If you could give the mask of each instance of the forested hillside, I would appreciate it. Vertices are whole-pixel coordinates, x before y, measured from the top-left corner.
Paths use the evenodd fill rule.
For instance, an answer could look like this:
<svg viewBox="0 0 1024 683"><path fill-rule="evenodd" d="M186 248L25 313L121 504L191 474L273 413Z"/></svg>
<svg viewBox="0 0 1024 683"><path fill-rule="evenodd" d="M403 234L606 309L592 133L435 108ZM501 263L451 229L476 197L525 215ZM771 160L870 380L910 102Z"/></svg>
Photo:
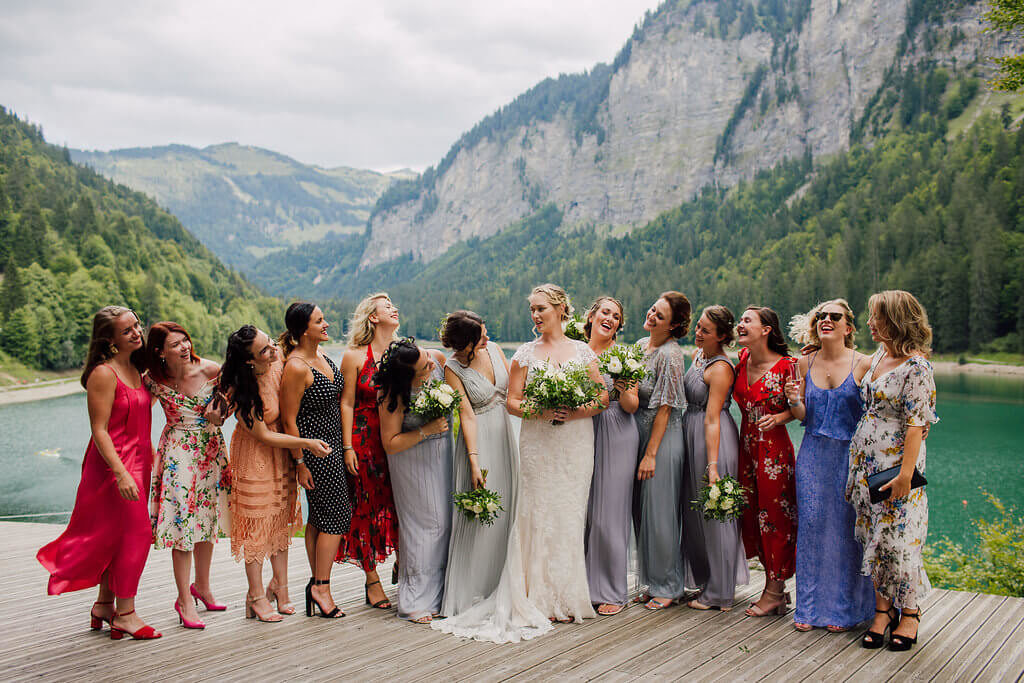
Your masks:
<svg viewBox="0 0 1024 683"><path fill-rule="evenodd" d="M0 107L0 316L0 349L32 367L59 369L80 365L91 330L91 317L102 305L117 304L132 306L147 323L173 318L189 329L200 353L219 352L229 332L246 321L267 327L280 316L280 302L266 296L236 272L229 269L182 227L179 221L146 196L106 180L88 168L72 163L67 150L46 143L41 130Z"/></svg>

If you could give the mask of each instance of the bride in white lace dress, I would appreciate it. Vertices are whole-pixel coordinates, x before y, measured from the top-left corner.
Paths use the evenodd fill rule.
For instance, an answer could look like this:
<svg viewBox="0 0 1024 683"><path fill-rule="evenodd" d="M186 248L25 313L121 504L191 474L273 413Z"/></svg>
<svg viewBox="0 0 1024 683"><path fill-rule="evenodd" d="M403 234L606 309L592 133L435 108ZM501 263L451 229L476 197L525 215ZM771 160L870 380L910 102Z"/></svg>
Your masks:
<svg viewBox="0 0 1024 683"><path fill-rule="evenodd" d="M592 422L589 418L601 411L596 405L577 409L546 411L537 417L523 420L520 436L520 480L518 501L506 501L507 513L516 515L498 588L488 598L445 620L431 622L434 629L464 637L500 643L530 639L552 630L551 621L579 621L596 616L590 600L584 553L584 531L594 458ZM569 317L570 305L563 289L549 283L535 288L529 297L531 317L540 337L520 347L512 358L507 405L510 412L521 417L524 388L530 372L545 363L560 368L572 363L587 365L594 381L602 385L595 355L586 344L565 338L561 323ZM605 391L599 399L605 405L609 399ZM560 425L552 425L553 420L565 421Z"/></svg>

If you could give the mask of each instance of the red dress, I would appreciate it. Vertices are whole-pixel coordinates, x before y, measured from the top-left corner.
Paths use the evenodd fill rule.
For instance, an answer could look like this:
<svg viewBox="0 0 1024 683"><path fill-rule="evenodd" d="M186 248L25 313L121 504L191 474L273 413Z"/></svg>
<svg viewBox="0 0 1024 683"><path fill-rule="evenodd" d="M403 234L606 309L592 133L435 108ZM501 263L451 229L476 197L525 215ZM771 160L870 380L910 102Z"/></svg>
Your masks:
<svg viewBox="0 0 1024 683"><path fill-rule="evenodd" d="M763 441L758 441L758 431L749 417L751 408L756 404L772 414L789 410L783 389L789 366L797 362L793 357L784 357L752 385L748 385L747 369L749 354L748 349L741 349L736 370L734 397L743 415L739 464L739 482L750 491L750 504L741 517L742 534L747 558L758 557L765 569L768 579L782 581L794 576L797 533L797 517L794 449L784 425L763 433Z"/></svg>
<svg viewBox="0 0 1024 683"><path fill-rule="evenodd" d="M91 438L83 461L82 475L70 521L64 533L37 553L37 558L50 574L48 593L52 595L97 586L106 571L109 586L117 598L135 597L152 541L148 504L153 453L150 437L151 427L151 394L144 385L133 389L118 379L107 428L118 455L135 480L139 493L139 500L129 502L120 495L115 478Z"/></svg>
<svg viewBox="0 0 1024 683"><path fill-rule="evenodd" d="M371 348L368 344L366 359L357 379L353 417L352 444L357 456L359 467L357 476L348 475L349 489L352 495L353 511L349 533L343 537L336 559L337 562L349 561L360 566L365 571L371 571L397 548L398 525L386 455L381 441L376 386L371 380L376 369Z"/></svg>

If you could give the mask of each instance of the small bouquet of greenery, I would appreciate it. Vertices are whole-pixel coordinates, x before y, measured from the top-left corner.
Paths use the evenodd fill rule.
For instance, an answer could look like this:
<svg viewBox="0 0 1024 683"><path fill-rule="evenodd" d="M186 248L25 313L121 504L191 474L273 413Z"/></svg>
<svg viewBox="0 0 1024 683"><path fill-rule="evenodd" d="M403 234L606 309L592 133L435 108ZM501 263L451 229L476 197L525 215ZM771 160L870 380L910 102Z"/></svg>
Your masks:
<svg viewBox="0 0 1024 683"><path fill-rule="evenodd" d="M585 330L585 322L578 314L574 314L571 318L563 323L563 330L566 337L574 340L587 342L587 338Z"/></svg>
<svg viewBox="0 0 1024 683"><path fill-rule="evenodd" d="M482 524L490 526L503 510L500 494L482 486L474 490L467 492L453 494L454 505L469 519L477 521ZM487 471L483 469L482 474L486 480Z"/></svg>
<svg viewBox="0 0 1024 683"><path fill-rule="evenodd" d="M624 380L630 383L642 381L647 375L643 349L637 344L629 346L614 344L599 357L599 366L602 373L610 376L614 380ZM610 399L618 399L618 391L614 388Z"/></svg>
<svg viewBox="0 0 1024 683"><path fill-rule="evenodd" d="M603 387L591 379L587 366L571 362L562 368L556 369L549 364L542 362L533 367L524 391L524 400L522 407L525 417L537 416L545 410L562 408L571 410L597 401ZM552 425L561 425L561 421L553 420Z"/></svg>
<svg viewBox="0 0 1024 683"><path fill-rule="evenodd" d="M461 394L442 380L432 380L424 383L419 393L411 406L410 411L430 421L450 415L459 407L461 400Z"/></svg>
<svg viewBox="0 0 1024 683"><path fill-rule="evenodd" d="M710 520L727 521L738 519L744 509L748 506L747 495L748 491L732 476L725 476L717 481L702 488L699 494L699 500L692 501L694 509L703 513L704 518Z"/></svg>

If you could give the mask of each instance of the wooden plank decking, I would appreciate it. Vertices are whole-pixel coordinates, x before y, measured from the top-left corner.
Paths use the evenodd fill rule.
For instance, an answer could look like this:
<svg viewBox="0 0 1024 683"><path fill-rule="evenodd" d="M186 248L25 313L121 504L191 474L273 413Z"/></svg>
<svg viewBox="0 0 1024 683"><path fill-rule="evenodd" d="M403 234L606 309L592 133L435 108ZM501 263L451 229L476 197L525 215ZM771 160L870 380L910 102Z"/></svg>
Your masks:
<svg viewBox="0 0 1024 683"><path fill-rule="evenodd" d="M274 681L279 680L590 680L614 681L640 679L815 681L949 680L1014 681L1024 677L1024 599L935 590L925 602L921 643L909 653L863 650L858 643L860 632L830 634L821 629L802 634L793 630L791 617L753 619L741 612L700 612L678 607L652 613L634 605L615 617L600 617L580 625L559 625L553 634L518 645L498 645L462 640L398 620L392 611L373 610L362 605L362 573L352 566L336 567L333 589L349 616L334 622L295 615L276 625L243 620L244 571L231 560L227 543L217 544L212 579L218 598L231 605L226 613L202 614L208 625L204 632L181 629L174 611L169 551L152 552L137 601L140 614L165 634L161 641L113 641L88 629L88 611L95 594L93 589L51 598L44 595L46 574L33 557L37 549L60 533L60 525L0 522L0 680L180 680L205 679ZM308 573L300 540L292 547L290 575L293 601L301 608L302 588ZM738 605L758 593L764 577L738 591ZM391 568L381 568L386 580Z"/></svg>

